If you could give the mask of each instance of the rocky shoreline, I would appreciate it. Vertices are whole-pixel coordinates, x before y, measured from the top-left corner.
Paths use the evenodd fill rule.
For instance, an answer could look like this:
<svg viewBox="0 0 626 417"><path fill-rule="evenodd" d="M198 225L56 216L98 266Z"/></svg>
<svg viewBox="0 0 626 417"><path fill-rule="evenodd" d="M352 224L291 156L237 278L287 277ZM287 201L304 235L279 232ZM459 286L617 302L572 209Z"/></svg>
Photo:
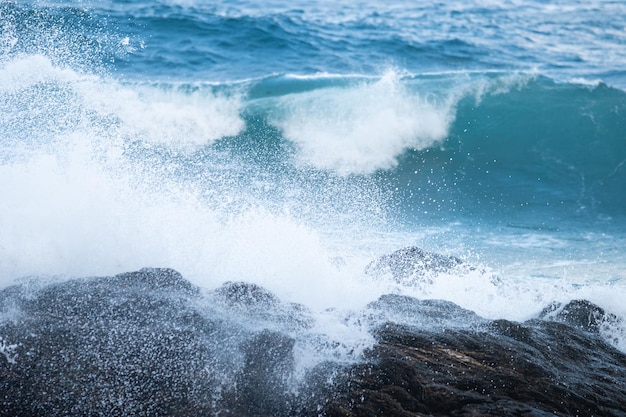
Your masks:
<svg viewBox="0 0 626 417"><path fill-rule="evenodd" d="M549 306L538 318L522 323L486 320L449 302L387 295L369 305L365 315L385 318L371 327L375 342L356 364L339 363L330 359L315 366L293 390L294 343L292 332L310 328L313 320L302 305L285 303L263 288L248 283L227 283L210 294L204 294L175 271L166 269L146 269L113 277L89 278L46 284L26 283L0 290L0 416L306 416L626 416L626 355L605 342L599 333L602 326L619 319L584 300ZM280 323L284 331L243 325L232 317L242 314ZM388 319L399 315L412 318L402 322Z"/></svg>
<svg viewBox="0 0 626 417"><path fill-rule="evenodd" d="M336 416L539 416L545 415L577 416L626 416L625 394L626 390L626 356L609 346L596 335L580 329L587 323L534 320L521 324L498 319L477 330L448 329L441 331L418 330L391 323L384 326L376 333L377 343L364 364L351 369L345 386L350 388L331 401L325 414ZM585 302L574 302L569 307L589 311L596 311L596 307Z"/></svg>

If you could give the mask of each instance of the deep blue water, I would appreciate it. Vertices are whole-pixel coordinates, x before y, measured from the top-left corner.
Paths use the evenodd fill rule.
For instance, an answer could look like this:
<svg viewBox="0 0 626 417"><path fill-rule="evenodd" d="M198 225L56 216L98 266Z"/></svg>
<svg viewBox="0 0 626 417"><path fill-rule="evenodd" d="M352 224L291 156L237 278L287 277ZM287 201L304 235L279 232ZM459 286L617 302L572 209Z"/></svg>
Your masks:
<svg viewBox="0 0 626 417"><path fill-rule="evenodd" d="M233 278L256 281L284 297L316 307L357 307L388 291L448 299L492 318L527 319L553 299L588 298L625 319L626 261L626 5L619 1L487 1L453 2L352 1L272 2L175 0L152 2L108 1L4 1L0 5L0 274L3 284L32 275L104 275L146 266L171 266L207 288ZM381 254L410 244L476 261L503 279L497 286L487 277L440 278L427 288L366 281L361 267ZM618 346L624 349L624 329L614 329Z"/></svg>

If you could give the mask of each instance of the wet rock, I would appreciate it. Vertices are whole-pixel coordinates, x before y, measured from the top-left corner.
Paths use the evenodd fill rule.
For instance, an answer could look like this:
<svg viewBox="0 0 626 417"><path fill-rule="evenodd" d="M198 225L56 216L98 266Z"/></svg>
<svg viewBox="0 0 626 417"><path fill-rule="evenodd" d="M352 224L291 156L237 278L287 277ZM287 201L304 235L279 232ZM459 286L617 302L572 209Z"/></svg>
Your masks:
<svg viewBox="0 0 626 417"><path fill-rule="evenodd" d="M291 399L287 385L293 369L293 339L282 333L258 328L252 331L235 319L241 311L237 306L255 304L266 309L295 310L259 286L238 284L224 286L223 294L230 300L232 309L207 305L197 289L175 271L166 269L145 269L140 271L108 277L78 279L63 282L19 285L0 291L0 416L22 417L95 416L140 416L259 415L290 415Z"/></svg>
<svg viewBox="0 0 626 417"><path fill-rule="evenodd" d="M448 273L462 266L463 262L458 258L425 251L416 247L408 247L396 251L388 255L383 256L367 265L365 270L365 274L375 278L388 277L398 283L406 285L419 285L423 282L429 282L433 276L442 273Z"/></svg>
<svg viewBox="0 0 626 417"><path fill-rule="evenodd" d="M331 357L314 367L294 385L298 337L307 326L297 323L313 319L306 309L282 301L259 285L230 282L206 297L173 270L147 269L113 277L81 279L50 284L22 285L0 290L0 416L188 416L213 415L230 416L542 416L553 415L626 416L626 356L606 343L598 330L615 316L583 300L549 307L539 318L522 323L500 320L487 320L452 303L440 300L422 300L389 294L370 304L360 317L377 341L356 364L336 363Z"/></svg>
<svg viewBox="0 0 626 417"><path fill-rule="evenodd" d="M564 305L560 303L554 303L543 310L540 314L540 318L562 322L586 331L598 333L603 325L617 324L619 321L618 317L612 314L608 314L601 308L593 304L586 300L573 300Z"/></svg>
<svg viewBox="0 0 626 417"><path fill-rule="evenodd" d="M344 387L325 405L322 416L534 416L561 415L626 416L626 356L607 344L598 336L574 326L557 321L533 320L523 323L498 320L484 322L479 326L435 328L431 330L389 322L379 327L375 334L378 342L367 354L364 363L350 369L337 386Z"/></svg>
<svg viewBox="0 0 626 417"><path fill-rule="evenodd" d="M117 292L120 288L127 287L138 287L152 290L173 292L190 296L195 296L199 294L199 289L185 279L180 273L172 269L164 268L145 268L138 271L123 273L111 278L109 284L115 285Z"/></svg>
<svg viewBox="0 0 626 417"><path fill-rule="evenodd" d="M442 255L425 251L417 247L408 247L396 251L390 254L381 257L367 266L366 272L370 274L376 274L389 272L400 281L407 276L418 275L422 275L428 271L441 272L447 272L461 264L461 260L455 257Z"/></svg>
<svg viewBox="0 0 626 417"><path fill-rule="evenodd" d="M239 404L243 405L241 409L242 415L261 416L274 416L285 415L289 408L286 404L290 403L289 385L294 363L293 350L295 340L280 333L264 330L242 346L245 353L245 364L238 378Z"/></svg>
<svg viewBox="0 0 626 417"><path fill-rule="evenodd" d="M250 323L260 326L271 323L281 323L287 329L294 330L302 328L310 328L314 322L309 310L304 305L293 303L284 303L275 295L261 286L252 283L242 282L232 282L228 281L214 291L213 296L214 301L230 310L235 310Z"/></svg>
<svg viewBox="0 0 626 417"><path fill-rule="evenodd" d="M486 321L473 312L462 308L454 303L443 300L420 300L412 297L393 294L388 294L381 297L367 306L368 311L375 311L385 320L406 324L422 328L447 328L461 326L477 325Z"/></svg>
<svg viewBox="0 0 626 417"><path fill-rule="evenodd" d="M211 408L205 396L211 389L211 374L206 365L211 362L211 350L205 341L215 330L216 323L198 314L191 306L190 300L198 293L195 288L172 270L149 269L111 277L75 280L50 285L31 291L9 289L8 293L13 295L12 304L20 313L0 325L0 337L14 347L11 360L0 361L0 416L134 415L167 415L210 412Z"/></svg>
<svg viewBox="0 0 626 417"><path fill-rule="evenodd" d="M229 282L225 283L214 292L229 304L239 306L243 308L260 308L262 309L275 307L280 303L279 299L275 295L258 285L244 282Z"/></svg>

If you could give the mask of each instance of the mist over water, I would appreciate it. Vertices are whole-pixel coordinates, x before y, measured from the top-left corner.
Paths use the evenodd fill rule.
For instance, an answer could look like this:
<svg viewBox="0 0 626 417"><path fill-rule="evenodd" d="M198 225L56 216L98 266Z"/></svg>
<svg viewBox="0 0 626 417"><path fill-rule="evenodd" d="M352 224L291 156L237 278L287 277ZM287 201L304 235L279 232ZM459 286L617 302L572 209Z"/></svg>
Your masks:
<svg viewBox="0 0 626 417"><path fill-rule="evenodd" d="M623 69L623 5L605 2L606 11L584 12L571 33L555 32L556 23L540 18L543 29L529 35L524 23L545 13L577 15L586 7L575 4L560 11L540 4L495 6L484 2L445 5L431 14L426 6L368 3L361 8L316 2L296 8L279 2L265 6L171 2L128 4L4 3L0 9L0 283L5 286L39 276L51 279L111 275L148 266L173 268L208 292L231 280L260 284L285 301L303 304L315 314L315 331L343 344L343 359L353 359L372 340L366 328L349 320L369 303L388 293L452 301L486 318L529 319L551 302L586 298L625 320L625 265L626 108ZM459 257L477 269L437 274L424 281L409 283L364 274L367 265L378 257L408 245ZM489 33L483 22L491 19L514 34L515 43ZM621 349L626 349L623 327L605 337ZM437 34L441 24L449 24L446 38ZM606 50L610 60L601 61L599 50ZM619 17L606 27L610 15Z"/></svg>

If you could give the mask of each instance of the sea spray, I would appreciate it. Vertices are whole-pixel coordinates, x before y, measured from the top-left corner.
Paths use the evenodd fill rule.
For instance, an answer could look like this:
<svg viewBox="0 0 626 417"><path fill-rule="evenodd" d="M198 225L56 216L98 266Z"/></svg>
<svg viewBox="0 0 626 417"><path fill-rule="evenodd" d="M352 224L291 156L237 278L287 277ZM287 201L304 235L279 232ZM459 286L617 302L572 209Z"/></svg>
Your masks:
<svg viewBox="0 0 626 417"><path fill-rule="evenodd" d="M359 85L344 89L322 90L289 98L277 106L284 115L274 122L281 128L286 138L298 144L301 162L322 169L332 169L342 174L351 173L367 174L379 169L388 169L397 165L397 157L407 149L423 149L435 145L445 137L450 121L451 105L432 103L406 90L396 74L388 73L375 83Z"/></svg>
<svg viewBox="0 0 626 417"><path fill-rule="evenodd" d="M5 385L22 408L35 404L43 414L75 407L117 404L120 414L139 413L142 406L184 407L176 398L198 398L196 414L295 414L293 404L318 412L341 396L337 388L359 386L358 376L379 375L374 356L392 346L402 364L422 349L458 369L479 358L434 344L424 347L410 328L429 332L428 342L459 332L476 339L478 347L496 341L512 348L499 364L536 364L525 353L531 343L556 349L542 370L569 366L560 339L591 341L607 365L624 349L624 187L626 175L623 4L487 4L483 2L430 5L369 2L343 6L331 2L255 5L169 1L131 4L113 2L5 3L0 4L0 282L2 286L0 358ZM403 248L458 260L460 266L444 270L433 264L399 281L393 273L371 274L369 266ZM499 395L506 388L489 386L490 377L479 382L472 395ZM592 334L584 314L602 312L604 320ZM47 346L57 346L46 359L27 361ZM605 398L623 398L603 384ZM362 395L352 405L366 404L373 396ZM44 374L53 378L28 380L20 377ZM145 392L163 393L142 402ZM557 371L543 380L561 380ZM124 377L110 379L113 368ZM271 396L273 381L281 392Z"/></svg>
<svg viewBox="0 0 626 417"><path fill-rule="evenodd" d="M117 273L150 265L174 267L202 287L213 288L228 280L254 281L284 298L322 310L326 308L359 308L386 292L399 292L423 298L446 298L490 318L527 319L560 294L576 297L576 291L568 289L575 273L593 287L604 285L587 266L608 262L612 250L586 254L582 272L573 267L571 254L566 252L560 272L549 266L551 251L583 251L567 223L528 225L524 217L506 223L500 235L480 232L488 221L481 214L469 221L465 214L516 210L501 185L502 172L516 172L516 156L493 145L493 157L482 151L466 113L489 109L511 96L579 91L530 76L469 75L433 75L405 78L389 75L373 82L333 79L340 87L315 87L316 77L288 81L291 88L281 95L247 100L243 85L196 88L123 84L113 80L53 66L44 56L13 59L2 71L16 79L3 85L7 118L2 168L3 186L2 221L3 274L6 285L18 277L44 275L80 276ZM308 138L306 131L287 137L272 125L305 118L293 104L319 95L319 104L355 93L357 105L344 100L346 126L374 120L367 111L382 118L380 123L398 120L394 111L420 111L419 97L433 95L433 81L441 87L433 102L448 102L440 113L427 111L446 135L445 139L430 139L421 151L416 143L389 142L384 135L371 137L380 161L354 154L348 165L315 166L315 155L306 153L306 145L291 147L292 143ZM396 285L363 277L363 269L374 257L409 244L425 244L431 249L459 255L465 253L496 269L492 274L440 277L422 287ZM536 274L537 269L556 272L556 279L537 290L537 281L529 288L524 274ZM614 164L603 184L619 184L620 166L616 158ZM619 93L599 85L584 94L608 94L619 103ZM607 271L618 289L622 278L617 262ZM343 158L343 153L320 147L318 157ZM250 91L276 79L247 81ZM469 185L477 180L484 186L476 198ZM355 136L345 145L358 150L360 136ZM501 275L503 283L490 282L490 275ZM590 187L584 191L597 202L599 198ZM167 107L179 109L156 118ZM610 208L615 204L608 200L597 208ZM611 248L620 237L605 239ZM23 112L33 102L38 111ZM522 187L508 193L519 198ZM455 223L445 220L458 211ZM37 71L17 71L22 65ZM564 193L557 182L553 192ZM490 119L504 116L490 112ZM425 137L415 132L414 140Z"/></svg>

